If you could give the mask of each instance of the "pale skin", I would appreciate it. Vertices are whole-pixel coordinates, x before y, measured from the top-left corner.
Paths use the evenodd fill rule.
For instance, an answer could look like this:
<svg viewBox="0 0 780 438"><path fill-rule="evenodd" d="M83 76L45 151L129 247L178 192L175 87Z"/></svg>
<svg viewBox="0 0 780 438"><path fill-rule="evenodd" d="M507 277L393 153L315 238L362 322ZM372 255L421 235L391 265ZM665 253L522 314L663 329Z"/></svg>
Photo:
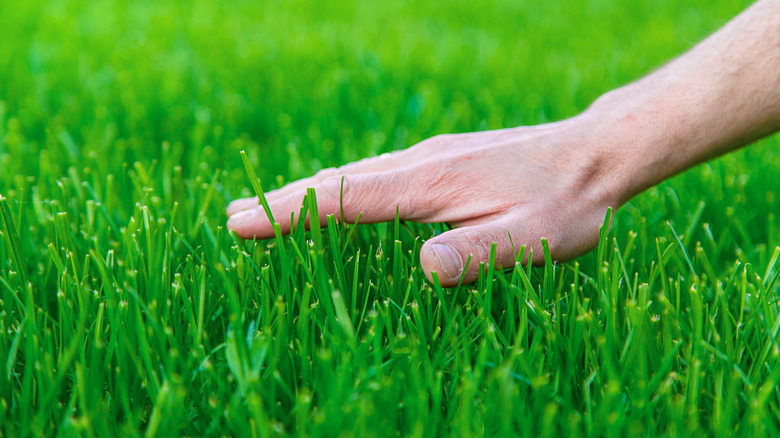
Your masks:
<svg viewBox="0 0 780 438"><path fill-rule="evenodd" d="M547 239L554 260L569 260L594 248L608 208L616 209L640 192L692 166L745 145L780 129L780 0L761 0L688 52L641 79L603 95L581 114L563 121L537 126L434 137L401 151L329 169L265 194L283 234L291 231L290 213L298 214L308 186L315 188L321 221L330 213L349 222L373 223L394 220L397 208L401 219L422 222L447 222L456 228L425 241L420 252L420 262L429 281L434 271L444 287L477 279L480 264L488 265L491 245L496 243L496 264L501 267L514 267L521 244L533 250L533 264L542 261L541 239ZM228 227L244 238L271 238L275 233L256 197L233 201L228 208Z"/></svg>

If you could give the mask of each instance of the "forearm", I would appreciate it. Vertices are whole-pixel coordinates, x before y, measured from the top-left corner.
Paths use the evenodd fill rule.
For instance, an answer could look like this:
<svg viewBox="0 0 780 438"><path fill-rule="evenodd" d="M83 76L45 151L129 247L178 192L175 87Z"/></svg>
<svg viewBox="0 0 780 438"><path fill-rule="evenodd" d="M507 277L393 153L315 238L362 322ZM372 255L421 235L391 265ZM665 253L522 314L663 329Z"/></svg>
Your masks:
<svg viewBox="0 0 780 438"><path fill-rule="evenodd" d="M689 167L742 146L780 129L780 0L761 0L690 51L640 80L602 96L580 117L587 125L599 127L593 134L596 141L595 153L600 164L594 167L595 173L604 174L612 204L619 205L645 189Z"/></svg>
<svg viewBox="0 0 780 438"><path fill-rule="evenodd" d="M281 218L280 231L290 233L309 186L316 190L320 222L330 213L349 222L374 223L398 218L426 222L447 222L457 228L427 240L420 251L421 266L430 280L434 271L444 287L477 279L480 266L515 267L519 244L532 248L534 263L543 263L542 239L546 239L551 256L558 261L573 258L596 246L607 207L617 207L641 191L689 167L750 142L780 128L780 0L761 0L718 32L681 57L636 82L604 95L580 115L562 122L529 127L435 137L401 151L325 171L266 194L273 218ZM255 197L233 202L228 209L228 227L246 238L270 238L276 231Z"/></svg>

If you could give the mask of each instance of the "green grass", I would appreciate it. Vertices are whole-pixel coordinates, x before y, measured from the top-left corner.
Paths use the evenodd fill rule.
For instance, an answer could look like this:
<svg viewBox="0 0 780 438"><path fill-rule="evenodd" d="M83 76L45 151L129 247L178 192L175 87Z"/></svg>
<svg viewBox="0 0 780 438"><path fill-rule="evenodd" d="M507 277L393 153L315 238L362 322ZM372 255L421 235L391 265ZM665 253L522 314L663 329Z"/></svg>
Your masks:
<svg viewBox="0 0 780 438"><path fill-rule="evenodd" d="M695 169L646 192L617 212L612 231L604 232L598 250L569 263L487 273L474 284L446 290L426 282L417 253L424 240L447 227L400 222L357 226L336 224L262 242L240 241L224 229L226 202L254 192L240 150L268 190L325 167L400 148L436 134L540 123L577 114L600 94L636 78L695 43L737 13L748 2L647 0L577 0L548 2L280 2L0 2L0 436L266 436L296 434L315 436L652 435L776 436L780 431L780 307L780 231L776 219L780 151L777 138Z"/></svg>

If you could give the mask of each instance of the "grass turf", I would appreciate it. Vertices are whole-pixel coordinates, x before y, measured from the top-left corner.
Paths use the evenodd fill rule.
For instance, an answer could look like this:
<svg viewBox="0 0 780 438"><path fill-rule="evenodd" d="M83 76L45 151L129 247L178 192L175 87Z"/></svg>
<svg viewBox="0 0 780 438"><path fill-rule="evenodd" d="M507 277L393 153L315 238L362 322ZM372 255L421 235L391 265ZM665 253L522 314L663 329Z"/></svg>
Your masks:
<svg viewBox="0 0 780 438"><path fill-rule="evenodd" d="M780 430L778 267L780 236L774 215L780 160L776 138L693 170L643 194L617 212L613 230L603 233L598 250L569 263L488 273L471 286L444 290L425 281L416 256L423 240L446 227L408 223L328 227L265 242L240 241L224 230L226 202L253 193L239 150L243 150L267 189L329 166L407 146L435 134L541 123L574 115L601 93L631 80L687 48L736 14L748 2L645 0L627 3L610 0L569 2L313 2L22 2L0 2L0 363L0 436L349 435L683 435L776 435Z"/></svg>

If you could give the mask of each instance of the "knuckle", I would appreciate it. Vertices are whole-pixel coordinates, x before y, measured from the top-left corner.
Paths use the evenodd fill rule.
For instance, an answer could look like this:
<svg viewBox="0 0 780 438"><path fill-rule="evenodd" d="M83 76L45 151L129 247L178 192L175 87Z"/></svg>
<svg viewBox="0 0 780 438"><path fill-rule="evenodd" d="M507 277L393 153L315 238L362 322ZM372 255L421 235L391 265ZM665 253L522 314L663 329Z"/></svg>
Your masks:
<svg viewBox="0 0 780 438"><path fill-rule="evenodd" d="M404 196L398 199L397 204L398 211L401 217L407 218L410 220L422 220L426 218L430 215L430 210L426 204L417 202L416 196Z"/></svg>
<svg viewBox="0 0 780 438"><path fill-rule="evenodd" d="M439 205L450 205L453 201L465 195L465 188L469 186L469 178L464 177L463 170L455 163L446 160L438 163L432 163L420 166L416 174L416 178L418 178L418 186L425 187L429 196L433 199L441 201Z"/></svg>
<svg viewBox="0 0 780 438"><path fill-rule="evenodd" d="M457 136L456 134L439 134L433 137L438 143L443 144L451 144L453 141Z"/></svg>
<svg viewBox="0 0 780 438"><path fill-rule="evenodd" d="M480 231L469 231L464 232L463 239L468 246L474 260L479 261L487 262L489 258L491 245L497 241L492 236Z"/></svg>
<svg viewBox="0 0 780 438"><path fill-rule="evenodd" d="M424 163L418 166L414 170L413 175L416 180L416 185L422 187L428 188L445 187L452 182L454 178L457 174L456 169L452 168L451 164L445 161L446 162L432 163Z"/></svg>
<svg viewBox="0 0 780 438"><path fill-rule="evenodd" d="M332 176L329 176L322 180L320 185L327 193L327 194L336 198L342 198L346 199L346 193L349 186L349 179L351 178L346 175L336 175Z"/></svg>
<svg viewBox="0 0 780 438"><path fill-rule="evenodd" d="M401 215L411 220L424 220L432 216L438 209L438 196L435 189L440 180L435 166L425 165L420 165L396 174L392 181L398 186L394 189L398 194L396 201Z"/></svg>
<svg viewBox="0 0 780 438"><path fill-rule="evenodd" d="M337 168L329 167L331 168L326 168L319 171L314 175L315 179L319 181L323 181L329 178L333 177L339 173L339 169Z"/></svg>
<svg viewBox="0 0 780 438"><path fill-rule="evenodd" d="M454 135L452 134L440 134L422 141L415 146L415 149L428 154L442 152L450 148L452 144Z"/></svg>

